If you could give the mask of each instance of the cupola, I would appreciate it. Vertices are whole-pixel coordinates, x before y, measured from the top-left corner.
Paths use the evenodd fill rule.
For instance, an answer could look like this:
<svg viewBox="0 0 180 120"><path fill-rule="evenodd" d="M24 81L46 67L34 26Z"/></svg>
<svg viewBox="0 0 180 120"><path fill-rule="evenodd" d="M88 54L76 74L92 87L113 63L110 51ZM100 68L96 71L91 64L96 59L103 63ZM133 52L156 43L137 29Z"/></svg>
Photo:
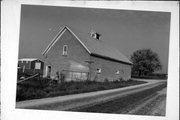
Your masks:
<svg viewBox="0 0 180 120"><path fill-rule="evenodd" d="M97 40L100 40L101 34L98 33L94 31L92 31L90 32L91 36L92 37Z"/></svg>

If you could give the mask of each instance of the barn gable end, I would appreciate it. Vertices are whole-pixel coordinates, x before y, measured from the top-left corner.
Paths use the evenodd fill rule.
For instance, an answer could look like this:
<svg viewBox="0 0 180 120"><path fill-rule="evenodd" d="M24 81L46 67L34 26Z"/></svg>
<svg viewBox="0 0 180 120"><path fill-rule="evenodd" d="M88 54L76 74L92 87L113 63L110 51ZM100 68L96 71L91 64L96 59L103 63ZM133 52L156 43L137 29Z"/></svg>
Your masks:
<svg viewBox="0 0 180 120"><path fill-rule="evenodd" d="M84 46L78 39L68 28L61 30L63 31L61 35L54 40L54 42L51 42L49 46L44 52L43 55L44 55L47 66L51 66L51 76L56 76L56 73L59 72L59 73L63 71L63 70L66 71L70 72L77 71L82 72L85 70L86 72L90 71L88 69L88 64L84 61L88 61L90 59L90 55L88 51ZM63 54L64 46L66 46L67 52L66 54ZM47 70L43 71L46 72Z"/></svg>
<svg viewBox="0 0 180 120"><path fill-rule="evenodd" d="M75 40L78 40L82 46L86 49L89 54L91 54L90 50L89 50L79 38L67 27L64 27L54 38L51 42L43 52L42 55L44 55L48 53L48 52L53 46L60 38L66 31L69 31L71 34L72 35L77 39Z"/></svg>

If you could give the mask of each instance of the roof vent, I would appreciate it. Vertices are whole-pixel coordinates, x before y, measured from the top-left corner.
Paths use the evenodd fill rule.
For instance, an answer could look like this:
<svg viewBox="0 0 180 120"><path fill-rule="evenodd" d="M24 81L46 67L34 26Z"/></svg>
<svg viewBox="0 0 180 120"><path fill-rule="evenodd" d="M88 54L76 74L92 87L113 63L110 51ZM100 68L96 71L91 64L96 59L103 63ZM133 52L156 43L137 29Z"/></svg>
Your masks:
<svg viewBox="0 0 180 120"><path fill-rule="evenodd" d="M90 32L91 36L92 37L97 40L100 40L101 34L98 33L94 31L92 31Z"/></svg>

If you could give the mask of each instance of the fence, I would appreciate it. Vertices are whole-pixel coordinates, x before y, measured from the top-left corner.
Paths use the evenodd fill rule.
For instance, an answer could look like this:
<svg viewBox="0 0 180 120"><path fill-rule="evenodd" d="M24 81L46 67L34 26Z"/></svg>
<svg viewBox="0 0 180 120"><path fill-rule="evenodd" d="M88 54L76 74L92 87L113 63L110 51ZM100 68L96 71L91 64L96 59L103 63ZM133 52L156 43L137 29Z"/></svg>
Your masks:
<svg viewBox="0 0 180 120"><path fill-rule="evenodd" d="M38 73L36 74L24 79L25 80L21 80L17 82L18 84L25 81L29 80L38 76L40 75Z"/></svg>
<svg viewBox="0 0 180 120"><path fill-rule="evenodd" d="M18 72L19 74L24 73L31 75L33 75L39 73L41 75L43 75L43 70L37 69L23 69L25 70L21 69L18 69Z"/></svg>

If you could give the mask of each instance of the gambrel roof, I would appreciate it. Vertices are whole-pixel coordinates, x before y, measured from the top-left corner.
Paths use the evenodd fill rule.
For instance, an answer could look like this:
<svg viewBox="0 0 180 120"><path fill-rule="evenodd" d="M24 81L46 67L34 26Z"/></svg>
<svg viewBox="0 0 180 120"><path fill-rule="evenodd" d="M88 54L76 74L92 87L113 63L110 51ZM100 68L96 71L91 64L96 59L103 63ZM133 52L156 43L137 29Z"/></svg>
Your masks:
<svg viewBox="0 0 180 120"><path fill-rule="evenodd" d="M76 34L69 28L66 26L64 27L60 30L60 31L54 38L44 51L42 54L44 55L48 53L48 52L51 48L61 36L66 30L70 31L70 33L72 33L82 45L87 51L90 55L92 55L100 57L107 59L109 59L121 62L128 64L132 64L133 63L129 61L129 59L120 52L117 49L106 44L101 40L96 40L89 35L91 34L87 32L87 33L80 31L82 32L77 32Z"/></svg>

